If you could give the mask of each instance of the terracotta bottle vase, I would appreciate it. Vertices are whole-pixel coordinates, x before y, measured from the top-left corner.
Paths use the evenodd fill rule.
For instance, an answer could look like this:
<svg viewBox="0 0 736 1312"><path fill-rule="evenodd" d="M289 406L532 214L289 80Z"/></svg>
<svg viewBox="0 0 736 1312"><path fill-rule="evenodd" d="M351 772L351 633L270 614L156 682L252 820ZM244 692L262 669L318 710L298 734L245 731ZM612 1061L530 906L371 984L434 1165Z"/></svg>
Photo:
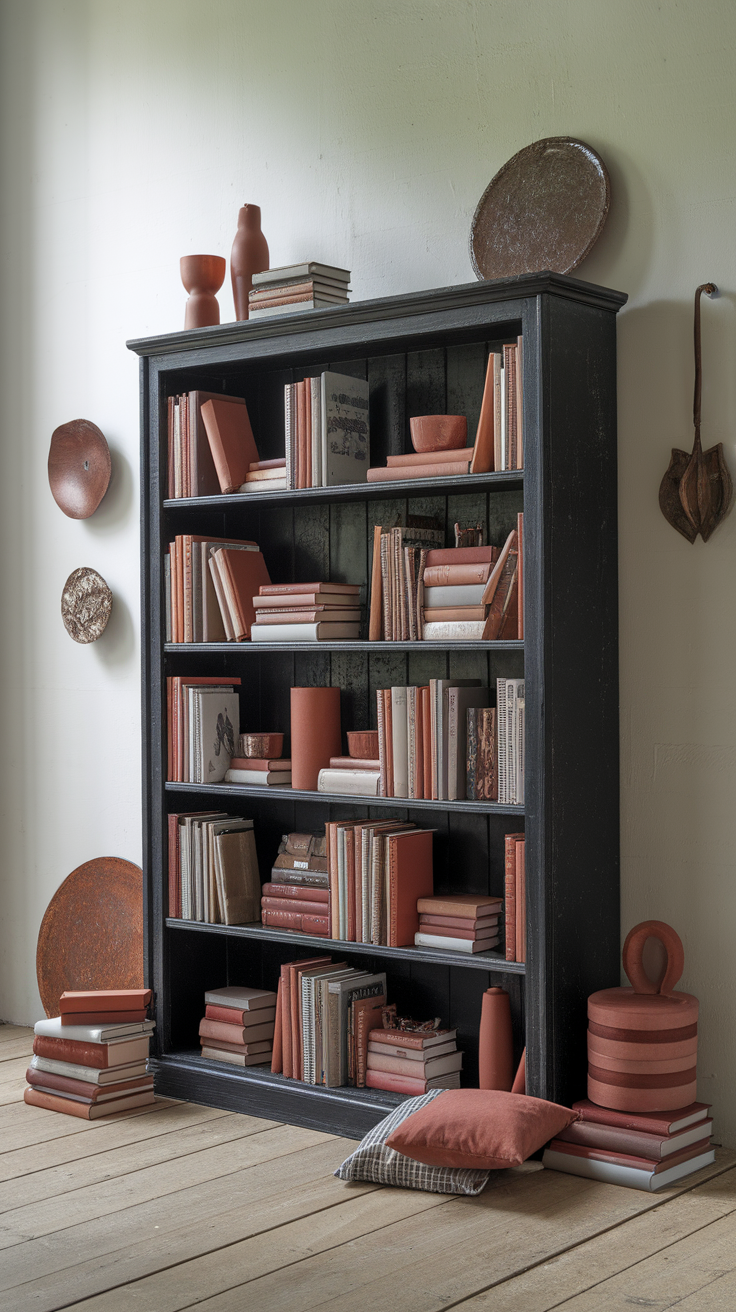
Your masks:
<svg viewBox="0 0 736 1312"><path fill-rule="evenodd" d="M269 249L266 239L261 230L261 211L259 205L247 204L240 208L238 219L238 227L231 251L231 274L236 320L247 320L249 316L249 294L252 288L252 275L269 270Z"/></svg>
<svg viewBox="0 0 736 1312"><path fill-rule="evenodd" d="M226 262L223 257L211 255L191 255L180 258L180 270L182 282L189 295L185 310L184 330L207 326L218 325L220 321L220 311L216 295L223 283L226 271Z"/></svg>
<svg viewBox="0 0 736 1312"><path fill-rule="evenodd" d="M687 1106L696 1099L696 1082L698 999L674 988L684 968L683 944L674 929L662 922L648 921L635 926L628 935L623 948L623 965L632 987L619 987L597 992L588 998L588 1098L598 1106L635 1113L668 1111ZM649 937L658 938L667 950L667 964L663 978L655 983L646 976L642 962L643 946Z"/></svg>
<svg viewBox="0 0 736 1312"><path fill-rule="evenodd" d="M524 1095L526 1092L526 1079L525 1066L526 1048L524 1048L512 1085L511 1092Z"/></svg>
<svg viewBox="0 0 736 1312"><path fill-rule="evenodd" d="M480 1089L510 1091L514 1075L513 1064L513 1046L509 996L502 988L490 988L483 995L479 1034L479 1085Z"/></svg>

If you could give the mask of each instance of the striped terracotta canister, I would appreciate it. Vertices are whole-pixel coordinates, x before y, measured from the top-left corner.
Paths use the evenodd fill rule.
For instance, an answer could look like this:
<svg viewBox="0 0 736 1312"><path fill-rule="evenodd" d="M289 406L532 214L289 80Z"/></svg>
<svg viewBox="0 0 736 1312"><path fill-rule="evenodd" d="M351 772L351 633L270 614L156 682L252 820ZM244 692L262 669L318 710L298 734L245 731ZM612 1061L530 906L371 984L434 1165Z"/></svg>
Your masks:
<svg viewBox="0 0 736 1312"><path fill-rule="evenodd" d="M696 1099L696 1077L698 1001L694 996L673 989L684 969L683 944L674 929L660 921L646 921L634 927L628 935L623 948L623 965L632 987L611 988L592 994L588 1000L588 1096L591 1102L606 1108L637 1113L667 1111L687 1106ZM643 946L649 937L659 938L668 955L664 976L658 984L651 981L645 973L642 962Z"/></svg>

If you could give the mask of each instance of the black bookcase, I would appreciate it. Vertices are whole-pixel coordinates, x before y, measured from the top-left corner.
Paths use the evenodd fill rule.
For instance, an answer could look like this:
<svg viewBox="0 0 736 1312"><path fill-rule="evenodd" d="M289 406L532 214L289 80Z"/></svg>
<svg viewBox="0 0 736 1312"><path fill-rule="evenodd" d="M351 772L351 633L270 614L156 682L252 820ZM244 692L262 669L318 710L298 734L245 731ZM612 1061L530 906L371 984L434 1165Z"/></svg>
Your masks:
<svg viewBox="0 0 736 1312"><path fill-rule="evenodd" d="M281 962L329 949L336 960L387 970L390 999L414 1016L438 1015L458 1032L467 1086L477 1082L477 1036L482 992L496 984L510 992L517 1058L526 1044L528 1093L566 1102L585 1093L586 995L619 977L619 814L617 625L616 315L626 296L567 277L544 273L365 302L251 324L236 323L129 342L141 359L143 845L147 981L155 991L157 1092L359 1137L398 1100L397 1095L348 1088L328 1090L270 1074L268 1068L240 1069L200 1058L197 1035L205 989L236 983L275 988ZM167 813L213 806L254 818L261 875L266 881L282 832L320 829L329 818L401 816L435 828L435 890L503 894L504 834L525 829L528 915L527 964L506 963L501 955L366 947L260 927L220 927L167 918ZM224 785L209 787L166 782L166 676L206 673L241 676L241 726L253 730L289 731L290 686L334 684L342 689L342 730L375 727L375 688L445 677L526 677L526 805L365 799ZM339 580L368 586L373 524L395 522L396 510L439 517L451 538L454 521L485 524L490 542L501 544L524 508L525 642L165 645L163 557L169 541L182 532L257 539L274 581ZM488 350L523 334L524 472L166 501L167 397L196 387L245 396L262 459L284 454L283 384L327 368L369 379L372 465L410 448L408 417L439 412L467 414L471 441L480 407Z"/></svg>

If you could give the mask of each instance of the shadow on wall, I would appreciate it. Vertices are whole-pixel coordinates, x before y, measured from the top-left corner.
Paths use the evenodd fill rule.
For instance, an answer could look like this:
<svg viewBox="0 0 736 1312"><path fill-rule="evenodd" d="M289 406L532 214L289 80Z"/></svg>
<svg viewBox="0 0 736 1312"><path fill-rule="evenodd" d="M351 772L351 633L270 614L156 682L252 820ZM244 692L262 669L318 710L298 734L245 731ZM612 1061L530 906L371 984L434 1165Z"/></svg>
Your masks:
<svg viewBox="0 0 736 1312"><path fill-rule="evenodd" d="M111 535L119 530L127 520L132 510L134 486L132 472L129 461L120 448L108 443L112 462L111 477L107 491L99 507L93 516L83 522L91 534L101 537Z"/></svg>
<svg viewBox="0 0 736 1312"><path fill-rule="evenodd" d="M648 182L630 157L607 141L585 137L600 154L608 169L611 181L611 205L603 232L591 253L571 275L601 285L617 287L621 279L617 270L624 270L622 289L632 298L636 296L648 273L654 244L654 214Z"/></svg>
<svg viewBox="0 0 736 1312"><path fill-rule="evenodd" d="M134 626L130 610L124 599L113 588L113 603L109 621L102 635L94 644L95 653L102 664L111 670L123 666L134 657L136 647Z"/></svg>

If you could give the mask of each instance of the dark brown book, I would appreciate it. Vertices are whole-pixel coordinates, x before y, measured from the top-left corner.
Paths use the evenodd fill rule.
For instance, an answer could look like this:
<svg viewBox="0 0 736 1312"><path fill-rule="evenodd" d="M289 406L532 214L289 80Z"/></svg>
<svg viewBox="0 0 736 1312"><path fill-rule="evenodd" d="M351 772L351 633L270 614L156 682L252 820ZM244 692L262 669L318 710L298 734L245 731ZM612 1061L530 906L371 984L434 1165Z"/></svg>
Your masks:
<svg viewBox="0 0 736 1312"><path fill-rule="evenodd" d="M497 743L496 732L496 709L487 707L475 708L470 707L467 712L467 761L466 794L468 800L485 800L494 801L498 799Z"/></svg>
<svg viewBox="0 0 736 1312"><path fill-rule="evenodd" d="M144 1013L151 1001L152 989L132 989L130 990L106 990L66 991L61 994L59 1001L59 1012L63 1016L67 1013L86 1013L94 1011L102 1013L137 1010L142 1009ZM75 1021L74 1023L93 1023L89 1022ZM146 1019L144 1014L140 1019Z"/></svg>
<svg viewBox="0 0 736 1312"><path fill-rule="evenodd" d="M518 594L518 535L514 529L513 535L514 541L506 557L490 606L482 639L488 641L499 639L503 636L517 636L516 601ZM510 624L512 634L507 634L507 628Z"/></svg>
<svg viewBox="0 0 736 1312"><path fill-rule="evenodd" d="M329 900L329 892L327 887L318 887L291 885L276 883L265 883L262 888L262 895L267 898L278 898L292 902L306 901L316 904L327 904ZM311 911L315 912L316 908L312 906Z"/></svg>
<svg viewBox="0 0 736 1312"><path fill-rule="evenodd" d="M329 917L297 913L292 910L269 910L261 911L261 922L266 926L291 930L322 937L327 937L329 928Z"/></svg>
<svg viewBox="0 0 736 1312"><path fill-rule="evenodd" d="M205 402L201 407L201 415L205 428L219 484L219 490L224 494L236 492L244 482L250 465L259 459L246 405L235 405L221 398Z"/></svg>
<svg viewBox="0 0 736 1312"><path fill-rule="evenodd" d="M61 1020L62 1027L67 1026L85 1025L94 1026L125 1024L144 1021L147 1017L147 1008L133 1010L114 1012L93 1011L87 1012L61 1013Z"/></svg>
<svg viewBox="0 0 736 1312"><path fill-rule="evenodd" d="M510 834L505 837L504 853L505 857L504 889L505 893L505 960L510 961L516 961L516 934L517 912L516 890L517 878L516 870L517 864L516 847L517 841L524 836L520 834Z"/></svg>

